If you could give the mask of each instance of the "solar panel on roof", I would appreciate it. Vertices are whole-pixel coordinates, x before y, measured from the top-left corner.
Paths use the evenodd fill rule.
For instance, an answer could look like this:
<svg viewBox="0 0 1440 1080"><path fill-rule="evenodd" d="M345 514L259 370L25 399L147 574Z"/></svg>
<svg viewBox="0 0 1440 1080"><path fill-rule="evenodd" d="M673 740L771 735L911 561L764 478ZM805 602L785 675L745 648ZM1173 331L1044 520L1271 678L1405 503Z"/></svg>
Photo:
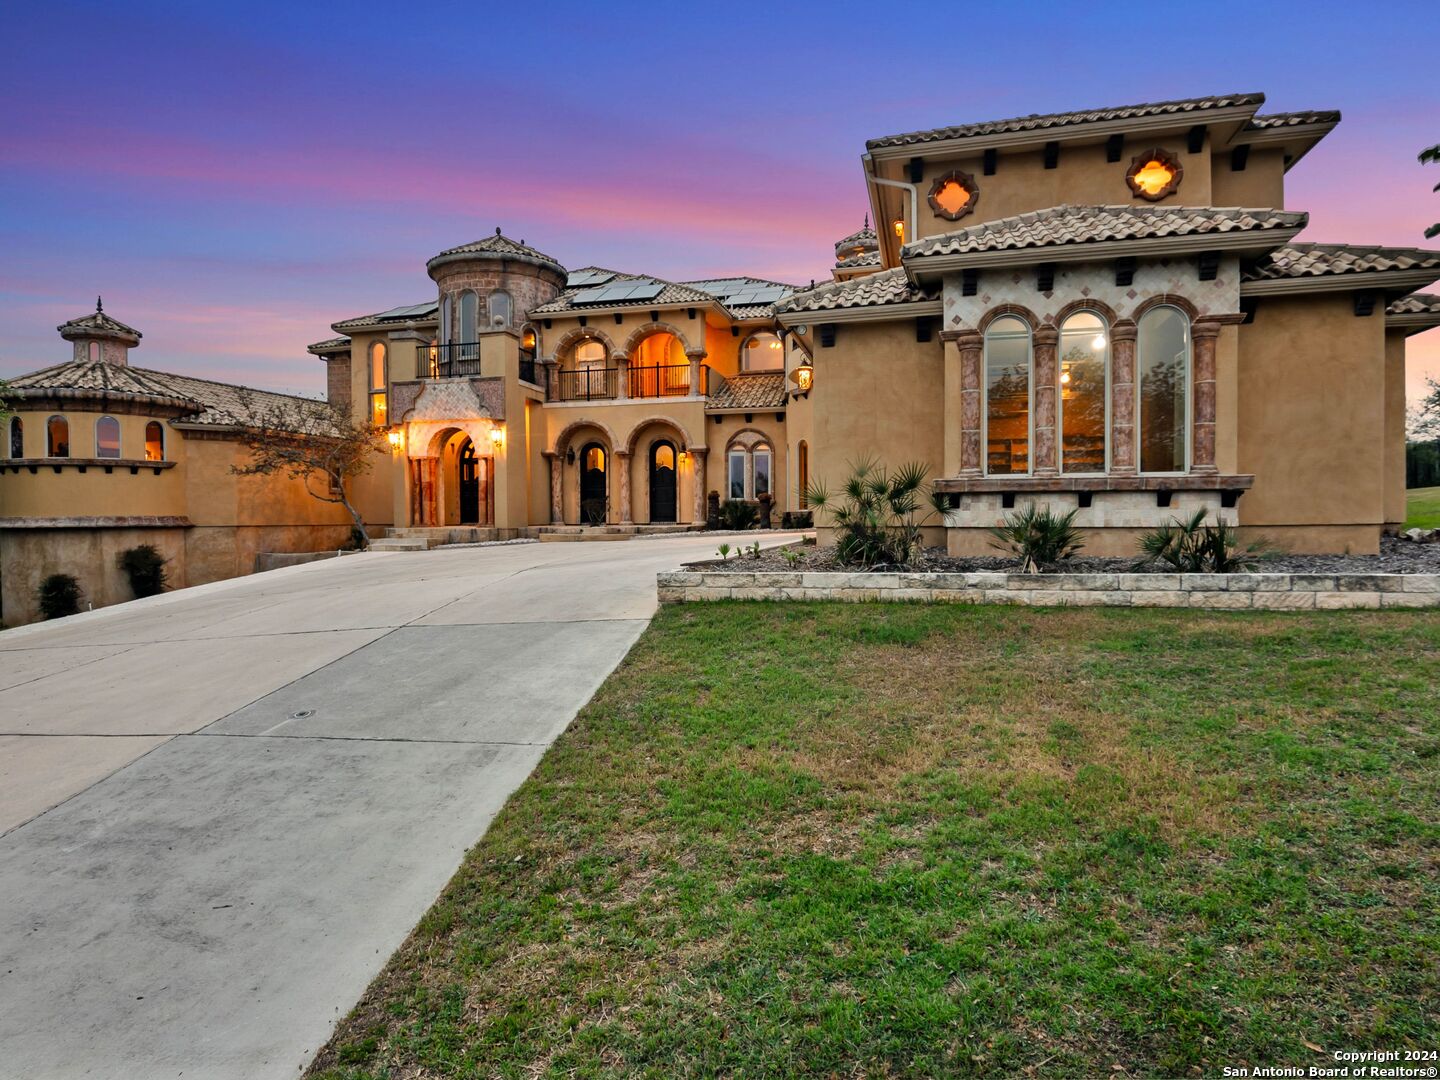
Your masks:
<svg viewBox="0 0 1440 1080"><path fill-rule="evenodd" d="M584 270L569 275L567 282L567 287L598 285L608 281L615 277L615 272L601 270Z"/></svg>
<svg viewBox="0 0 1440 1080"><path fill-rule="evenodd" d="M575 294L571 299L572 304L587 304L599 302L605 293L609 291L611 287L607 287L587 289Z"/></svg>
<svg viewBox="0 0 1440 1080"><path fill-rule="evenodd" d="M374 318L381 319L408 318L434 313L438 308L438 302L432 301L420 304L398 307L378 314Z"/></svg>
<svg viewBox="0 0 1440 1080"><path fill-rule="evenodd" d="M775 286L763 287L757 291L757 300L754 302L763 303L773 303L783 299L787 292L786 288Z"/></svg>
<svg viewBox="0 0 1440 1080"><path fill-rule="evenodd" d="M659 295L663 291L664 285L655 281L636 285L631 290L628 299L633 300L644 300L651 299Z"/></svg>

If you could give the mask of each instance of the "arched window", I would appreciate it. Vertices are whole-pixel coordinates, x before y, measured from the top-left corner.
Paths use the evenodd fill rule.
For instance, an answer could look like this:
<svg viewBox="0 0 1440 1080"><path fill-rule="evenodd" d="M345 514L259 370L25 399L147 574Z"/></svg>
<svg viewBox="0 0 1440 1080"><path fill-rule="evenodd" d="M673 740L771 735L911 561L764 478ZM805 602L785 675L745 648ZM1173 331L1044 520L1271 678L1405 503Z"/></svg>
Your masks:
<svg viewBox="0 0 1440 1080"><path fill-rule="evenodd" d="M120 458L120 426L117 420L110 416L102 416L96 421L95 434L96 458Z"/></svg>
<svg viewBox="0 0 1440 1080"><path fill-rule="evenodd" d="M1183 472L1187 466L1187 438L1190 371L1190 329L1188 317L1176 307L1160 306L1149 311L1140 319L1137 338L1137 405L1140 472Z"/></svg>
<svg viewBox="0 0 1440 1080"><path fill-rule="evenodd" d="M388 412L387 383L387 368L388 350L385 342L377 341L370 346L369 378L370 400L370 414L372 425L381 426L387 424Z"/></svg>
<svg viewBox="0 0 1440 1080"><path fill-rule="evenodd" d="M808 443L802 440L798 445L797 452L798 505L802 509L807 508L808 504L807 494L809 465L808 458Z"/></svg>
<svg viewBox="0 0 1440 1080"><path fill-rule="evenodd" d="M491 326L499 326L507 328L511 325L513 310L513 305L510 295L503 290L497 290L489 294L488 301L488 309Z"/></svg>
<svg viewBox="0 0 1440 1080"><path fill-rule="evenodd" d="M54 415L47 420L47 457L56 458L68 458L70 454L68 422L64 416Z"/></svg>
<svg viewBox="0 0 1440 1080"><path fill-rule="evenodd" d="M727 457L728 472L727 479L727 499L742 500L746 498L746 452L743 448L737 447L730 450Z"/></svg>
<svg viewBox="0 0 1440 1080"><path fill-rule="evenodd" d="M11 419L9 429L9 456L16 459L25 457L24 450L23 423L18 416Z"/></svg>
<svg viewBox="0 0 1440 1080"><path fill-rule="evenodd" d="M99 362L102 357L102 351L100 343L96 341L90 341L88 344L88 357L91 362Z"/></svg>
<svg viewBox="0 0 1440 1080"><path fill-rule="evenodd" d="M527 325L522 329L520 344L520 351L521 359L531 361L536 360L538 353L538 330L532 325Z"/></svg>
<svg viewBox="0 0 1440 1080"><path fill-rule="evenodd" d="M478 309L478 297L473 291L467 290L460 294L458 304L458 343L463 344L471 344L476 342L478 337L477 325Z"/></svg>
<svg viewBox="0 0 1440 1080"><path fill-rule="evenodd" d="M583 342L576 348L574 355L576 365L586 367L605 364L606 352L604 344L599 341L591 339Z"/></svg>
<svg viewBox="0 0 1440 1080"><path fill-rule="evenodd" d="M1068 473L1103 473L1107 462L1107 423L1109 335L1105 321L1094 312L1080 311L1068 317L1061 326L1059 337L1059 403L1061 439L1061 471Z"/></svg>
<svg viewBox="0 0 1440 1080"><path fill-rule="evenodd" d="M741 370L745 372L778 371L783 370L783 347L777 335L767 332L751 335L743 344L741 350Z"/></svg>
<svg viewBox="0 0 1440 1080"><path fill-rule="evenodd" d="M164 428L158 421L149 421L145 429L145 461L165 461L164 438Z"/></svg>
<svg viewBox="0 0 1440 1080"><path fill-rule="evenodd" d="M771 482L772 468L772 451L768 444L758 443L752 449L752 496L757 499L763 494L771 493L772 488Z"/></svg>
<svg viewBox="0 0 1440 1080"><path fill-rule="evenodd" d="M985 334L985 412L986 472L992 474L1024 474L1030 470L1032 355L1030 326L1020 318L1007 315L993 320Z"/></svg>
<svg viewBox="0 0 1440 1080"><path fill-rule="evenodd" d="M752 430L739 432L727 449L725 499L754 500L763 494L773 494L774 453L771 444L759 433Z"/></svg>

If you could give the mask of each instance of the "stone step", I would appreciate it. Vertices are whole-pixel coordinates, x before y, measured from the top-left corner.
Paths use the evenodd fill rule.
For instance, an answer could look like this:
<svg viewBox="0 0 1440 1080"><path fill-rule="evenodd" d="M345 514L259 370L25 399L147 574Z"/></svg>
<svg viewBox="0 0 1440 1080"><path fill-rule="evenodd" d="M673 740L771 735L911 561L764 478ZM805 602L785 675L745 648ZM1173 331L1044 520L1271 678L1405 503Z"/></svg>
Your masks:
<svg viewBox="0 0 1440 1080"><path fill-rule="evenodd" d="M540 542L597 542L628 541L632 539L634 534L630 533L598 531L556 533L548 532L542 532L539 537Z"/></svg>
<svg viewBox="0 0 1440 1080"><path fill-rule="evenodd" d="M429 538L421 537L388 537L372 541L369 550L374 551L427 551L432 547L432 542Z"/></svg>

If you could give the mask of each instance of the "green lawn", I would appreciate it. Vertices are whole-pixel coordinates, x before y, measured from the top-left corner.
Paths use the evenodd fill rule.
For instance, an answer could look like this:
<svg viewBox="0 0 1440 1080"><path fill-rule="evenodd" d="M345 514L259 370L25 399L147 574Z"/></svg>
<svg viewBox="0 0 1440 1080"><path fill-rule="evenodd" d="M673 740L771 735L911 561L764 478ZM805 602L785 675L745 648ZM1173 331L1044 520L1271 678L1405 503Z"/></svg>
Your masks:
<svg viewBox="0 0 1440 1080"><path fill-rule="evenodd" d="M1273 614L936 606L722 603L666 608L504 812L314 1066L326 1078L449 1076L1217 1076L1226 1064L1333 1065L1333 1049L1436 1048L1440 1034L1440 615L1408 612Z"/></svg>
<svg viewBox="0 0 1440 1080"><path fill-rule="evenodd" d="M1407 518L1404 528L1440 528L1440 487L1412 489L1407 491Z"/></svg>

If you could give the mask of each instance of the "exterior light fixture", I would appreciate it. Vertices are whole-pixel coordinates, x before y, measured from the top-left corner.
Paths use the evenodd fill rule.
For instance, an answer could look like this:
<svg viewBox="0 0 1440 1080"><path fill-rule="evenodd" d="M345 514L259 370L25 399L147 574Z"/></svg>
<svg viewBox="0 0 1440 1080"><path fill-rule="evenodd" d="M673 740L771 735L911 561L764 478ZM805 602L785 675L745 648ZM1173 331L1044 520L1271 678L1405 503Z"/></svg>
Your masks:
<svg viewBox="0 0 1440 1080"><path fill-rule="evenodd" d="M490 438L494 447L499 448L503 446L505 436L502 428L498 427L492 427L490 431Z"/></svg>
<svg viewBox="0 0 1440 1080"><path fill-rule="evenodd" d="M389 442L391 446L398 449L403 445L404 437L402 432L399 428L390 430L387 436Z"/></svg>
<svg viewBox="0 0 1440 1080"><path fill-rule="evenodd" d="M678 460L681 465L685 464L688 459L688 451L682 448L678 453Z"/></svg>
<svg viewBox="0 0 1440 1080"><path fill-rule="evenodd" d="M799 365L791 373L790 378L795 383L798 393L807 396L813 385L814 369L808 357L803 357Z"/></svg>
<svg viewBox="0 0 1440 1080"><path fill-rule="evenodd" d="M892 223L892 227L895 235L902 246L906 240L906 227L903 215L896 217Z"/></svg>

